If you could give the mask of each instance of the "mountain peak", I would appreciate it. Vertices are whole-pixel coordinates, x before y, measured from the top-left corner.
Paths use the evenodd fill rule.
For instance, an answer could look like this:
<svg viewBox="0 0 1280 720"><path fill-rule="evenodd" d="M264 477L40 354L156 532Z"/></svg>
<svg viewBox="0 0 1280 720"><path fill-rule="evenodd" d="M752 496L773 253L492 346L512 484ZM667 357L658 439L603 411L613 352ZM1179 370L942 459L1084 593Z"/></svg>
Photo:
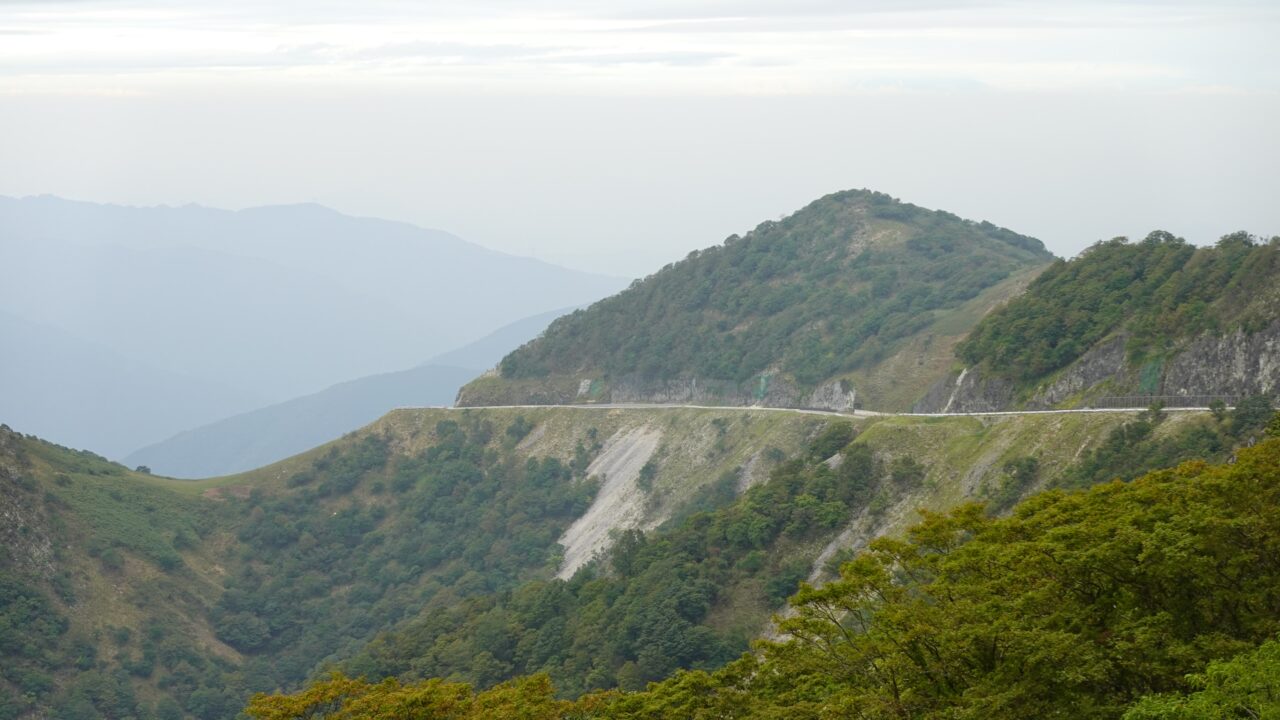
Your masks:
<svg viewBox="0 0 1280 720"><path fill-rule="evenodd" d="M1052 257L1038 240L983 222L976 222L902 202L886 194L863 189L832 193L779 220L763 222L751 231L685 257L614 296L553 323L544 336L509 355L500 366L501 378L483 378L462 391L460 403L598 400L629 401L656 400L738 404L847 405L858 392L852 374L880 365L935 322L1024 270L1047 263ZM978 316L969 311L956 327L969 327Z"/></svg>

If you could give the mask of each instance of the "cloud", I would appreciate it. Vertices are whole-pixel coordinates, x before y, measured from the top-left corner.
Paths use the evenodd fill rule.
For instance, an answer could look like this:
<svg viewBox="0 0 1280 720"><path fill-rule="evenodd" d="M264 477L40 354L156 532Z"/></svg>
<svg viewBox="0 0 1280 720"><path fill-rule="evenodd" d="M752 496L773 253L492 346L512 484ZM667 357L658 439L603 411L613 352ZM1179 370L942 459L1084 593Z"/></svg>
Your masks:
<svg viewBox="0 0 1280 720"><path fill-rule="evenodd" d="M630 52L562 55L549 57L544 59L554 62L595 66L633 65L638 64L686 67L700 66L735 57L729 53L686 51L688 52L672 51L668 52Z"/></svg>
<svg viewBox="0 0 1280 720"><path fill-rule="evenodd" d="M563 47L541 47L513 44L472 44L442 41L412 41L399 43L381 45L360 50L354 53L353 57L360 59L399 59L422 58L486 62L498 60L527 59L541 57L553 52L564 51Z"/></svg>
<svg viewBox="0 0 1280 720"><path fill-rule="evenodd" d="M1003 90L1234 88L1243 91L1280 91L1280 51L1271 39L1280 28L1280 9L1266 2L1169 0L1117 4L1091 3L1050 4L1015 0L726 0L590 3L579 0L444 0L427 4L392 0L317 0L303 5L238 1L47 0L39 3L0 0L0 89L76 86L78 74L99 91L102 76L138 89L162 75L181 82L330 83L406 82L489 91L649 93L823 93L906 87L922 91Z"/></svg>

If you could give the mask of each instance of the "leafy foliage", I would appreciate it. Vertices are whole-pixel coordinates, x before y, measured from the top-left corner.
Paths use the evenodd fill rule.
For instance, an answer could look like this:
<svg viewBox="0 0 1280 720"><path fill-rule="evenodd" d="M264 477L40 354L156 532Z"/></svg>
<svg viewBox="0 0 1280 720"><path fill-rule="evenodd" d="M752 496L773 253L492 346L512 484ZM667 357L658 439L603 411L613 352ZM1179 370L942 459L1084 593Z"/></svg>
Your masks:
<svg viewBox="0 0 1280 720"><path fill-rule="evenodd" d="M1211 662L1205 672L1188 676L1188 684L1196 690L1184 695L1172 694L1145 697L1125 713L1124 720L1229 720L1235 718L1263 718L1280 717L1280 641L1272 639L1264 643L1256 649L1229 659Z"/></svg>
<svg viewBox="0 0 1280 720"><path fill-rule="evenodd" d="M1176 341L1205 331L1222 332L1239 326L1248 331L1260 330L1272 315L1255 309L1251 303L1280 284L1280 243L1258 244L1244 232L1226 236L1216 247L1199 249L1165 232L1153 232L1138 244L1121 238L1098 243L1073 260L1057 262L1033 281L1025 293L983 319L957 348L957 355L971 366L981 364L987 372L1026 385L1066 366L1121 327L1128 332L1130 356L1158 354Z"/></svg>
<svg viewBox="0 0 1280 720"><path fill-rule="evenodd" d="M556 699L549 679L545 675L523 678L477 693L465 684L431 680L405 686L392 679L375 685L336 674L327 680L319 682L294 695L255 696L246 711L247 716L260 720L291 720L295 718L325 717L331 720L384 719L415 717L436 720L555 720L562 717L571 704Z"/></svg>
<svg viewBox="0 0 1280 720"><path fill-rule="evenodd" d="M159 706L140 696L136 688L145 678L168 705L197 691L212 678L219 689L203 688L206 695L220 693L222 702L217 708L192 704L193 713L202 720L233 714L245 695L230 690L225 666L195 647L188 625L152 599L156 596L171 598L186 611L200 611L189 590L197 579L184 562L178 546L193 547L210 528L212 517L195 512L196 501L140 483L124 468L92 454L70 450L24 437L0 426L0 502L5 508L7 524L0 534L13 531L0 557L0 717L50 716L70 720L117 720L151 716ZM88 603L101 602L77 583L83 576L97 571L116 587L113 594L131 594L149 631L141 638L117 626L109 636L82 621L88 616L114 623L121 620ZM87 574L77 559L96 567Z"/></svg>
<svg viewBox="0 0 1280 720"><path fill-rule="evenodd" d="M6 659L0 667L0 677L16 691L11 694L0 682L0 717L15 717L42 700L48 700L54 688L51 672L57 669L53 659L61 648L61 639L68 629L68 621L47 595L28 583L19 582L16 577L0 575L0 655Z"/></svg>
<svg viewBox="0 0 1280 720"><path fill-rule="evenodd" d="M353 436L251 492L225 492L218 502L181 494L98 458L0 434L0 497L51 537L57 572L21 571L14 541L0 548L0 715L60 718L227 718L253 693L294 687L338 664L354 675L399 676L405 685L357 692L374 697L456 697L461 718L538 708L549 717L802 716L822 706L853 717L886 690L843 668L852 657L899 670L920 717L1013 716L1048 713L1060 699L1098 717L1114 717L1140 696L1167 703L1205 689L1184 677L1275 635L1274 578L1276 440L1261 440L1275 421L1261 398L1171 427L1159 412L1148 412L1083 462L1079 484L1135 475L1147 464L1174 462L1217 442L1204 457L1227 458L1233 445L1259 444L1223 468L1196 464L1083 494L1052 493L1018 506L1012 519L996 521L974 512L932 519L906 542L884 542L848 563L841 583L798 595L799 619L848 622L806 593L868 586L867 574L850 576L848 567L867 567L887 578L876 594L839 598L865 611L870 647L830 629L823 643L852 642L830 658L814 643L787 643L737 661L766 615L803 583L819 546L853 515L920 487L926 467L906 454L877 455L844 423L829 423L791 460L770 452L771 479L735 498L736 473L726 473L692 504L700 508L653 532L621 534L610 556L568 581L541 581L559 562L555 539L587 505L596 487L584 472L601 446L593 434L561 460L517 454L515 446L534 429L526 418L496 428L481 411L420 429L413 455L376 434ZM90 575L123 589L135 618L109 615L81 582ZM1012 456L1004 470L1012 498L1037 477L1035 458ZM977 664L989 627L1010 641L990 668ZM410 678L443 677L421 696ZM107 626L85 626L85 617L112 617ZM219 593L201 585L209 576L224 584ZM950 690L930 680L945 668ZM5 539L22 537L15 525L4 526ZM592 693L572 705L554 699Z"/></svg>
<svg viewBox="0 0 1280 720"><path fill-rule="evenodd" d="M504 378L530 378L589 369L611 377L675 378L688 376L742 382L775 367L807 386L890 355L898 341L928 325L936 311L954 307L1016 271L1050 259L1040 242L985 223L971 223L944 212L928 211L870 191L848 191L824 197L782 221L763 223L744 237L731 236L723 245L694 253L615 296L554 322L542 337L507 356L499 367Z"/></svg>

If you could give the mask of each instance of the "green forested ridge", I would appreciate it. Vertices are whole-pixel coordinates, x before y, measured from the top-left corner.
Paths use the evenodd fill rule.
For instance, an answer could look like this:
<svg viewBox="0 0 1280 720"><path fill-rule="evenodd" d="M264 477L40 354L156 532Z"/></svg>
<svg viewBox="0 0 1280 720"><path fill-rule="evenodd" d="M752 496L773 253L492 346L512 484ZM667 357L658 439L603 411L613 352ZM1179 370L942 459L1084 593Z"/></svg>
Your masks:
<svg viewBox="0 0 1280 720"><path fill-rule="evenodd" d="M1098 243L1071 260L1055 262L1029 285L1025 292L982 320L957 348L957 355L970 365L978 365L987 373L1026 385L1070 364L1099 342L1121 329L1128 333L1128 353L1135 362L1170 349L1177 341L1204 332L1223 332L1237 328L1250 332L1263 329L1280 314L1280 239L1265 243L1242 232L1226 236L1212 248L1198 248L1165 232L1155 232L1136 244L1121 238Z"/></svg>
<svg viewBox="0 0 1280 720"><path fill-rule="evenodd" d="M0 720L210 720L233 717L253 693L303 692L256 697L249 710L254 717L563 717L1168 718L1266 716L1274 710L1280 578L1280 461L1280 421L1265 398L1254 397L1209 413L962 418L829 418L749 411L496 409L400 412L324 448L245 475L188 484L155 477L0 428ZM581 378L720 379L754 386L775 370L804 389L836 376L861 382L872 364L915 393L967 327L978 326L957 352L964 361L1025 390L1121 333L1132 363L1154 363L1194 334L1260 330L1278 316L1280 247L1237 233L1204 250L1159 232L1138 243L1111 240L1048 270L1021 296L978 323L984 311L1019 289L1049 258L1036 240L860 191L830 195L789 217L687 259L552 327L544 338L508 356L494 381L575 392ZM605 479L587 470L638 431L660 438L634 466L640 530L615 531L610 549L567 580L552 579L564 559L557 539L591 505ZM790 596L782 641L751 645ZM817 590L801 584L810 576L832 581Z"/></svg>
<svg viewBox="0 0 1280 720"><path fill-rule="evenodd" d="M1109 482L1081 492L1048 491L1021 502L1009 518L992 519L977 504L928 516L903 539L881 539L842 567L839 579L821 588L804 587L790 599L793 614L780 622L786 639L766 643L717 671L687 670L637 692L608 692L559 703L546 676L532 676L476 694L466 685L439 682L365 684L336 676L294 696L258 696L248 710L262 720L308 717L320 707L340 718L390 717L389 708L416 706L424 716L451 718L819 718L1213 718L1270 717L1277 709L1277 636L1280 620L1280 436L1239 451L1234 462L1215 466L1197 460L1127 482Z"/></svg>
<svg viewBox="0 0 1280 720"><path fill-rule="evenodd" d="M852 425L836 422L813 439L804 453L774 469L768 483L750 489L739 501L674 522L649 536L633 530L619 535L605 565L582 572L570 581L534 581L510 593L483 597L380 638L344 667L349 674L371 677L403 676L459 678L483 687L519 674L547 673L562 693L571 696L602 688L638 689L681 668L715 667L744 650L761 625L717 623L715 608L731 603L759 623L810 573L814 538L829 538L859 510L879 511L924 484L926 468L908 454L884 461L883 445L856 441ZM1254 398L1232 411L1186 419L1161 433L1166 414L1153 410L1119 424L1081 458L1052 479L1055 487L1084 488L1115 478L1127 479L1189 459L1225 460L1233 448L1257 439L1273 413L1264 398ZM1001 511L1035 487L1041 471L1038 456L1008 455L999 472L978 494ZM842 461L833 468L825 460L838 455Z"/></svg>
<svg viewBox="0 0 1280 720"><path fill-rule="evenodd" d="M693 253L617 295L554 322L543 336L507 356L500 365L502 377L515 380L587 372L614 378L636 376L647 379L693 377L742 382L773 368L810 387L838 374L886 358L901 340L931 324L937 311L953 308L1020 270L1046 262L1051 258L1040 242L987 223L972 223L945 212L929 211L870 191L848 191L826 196L778 222L765 222L743 237L732 236L722 245Z"/></svg>

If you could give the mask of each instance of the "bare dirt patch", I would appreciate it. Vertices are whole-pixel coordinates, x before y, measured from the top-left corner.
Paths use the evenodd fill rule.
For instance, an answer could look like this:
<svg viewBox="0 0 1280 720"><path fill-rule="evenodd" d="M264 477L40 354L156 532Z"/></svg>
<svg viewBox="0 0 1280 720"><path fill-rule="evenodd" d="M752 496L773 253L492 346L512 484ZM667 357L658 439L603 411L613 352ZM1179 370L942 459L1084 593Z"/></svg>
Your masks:
<svg viewBox="0 0 1280 720"><path fill-rule="evenodd" d="M565 548L564 559L556 577L567 579L600 552L607 548L612 530L639 527L643 521L645 502L644 493L636 481L641 470L657 449L662 438L662 431L648 426L626 430L621 430L608 439L600 453L587 469L587 474L598 478L603 482L592 504L585 514L573 523L558 541Z"/></svg>

